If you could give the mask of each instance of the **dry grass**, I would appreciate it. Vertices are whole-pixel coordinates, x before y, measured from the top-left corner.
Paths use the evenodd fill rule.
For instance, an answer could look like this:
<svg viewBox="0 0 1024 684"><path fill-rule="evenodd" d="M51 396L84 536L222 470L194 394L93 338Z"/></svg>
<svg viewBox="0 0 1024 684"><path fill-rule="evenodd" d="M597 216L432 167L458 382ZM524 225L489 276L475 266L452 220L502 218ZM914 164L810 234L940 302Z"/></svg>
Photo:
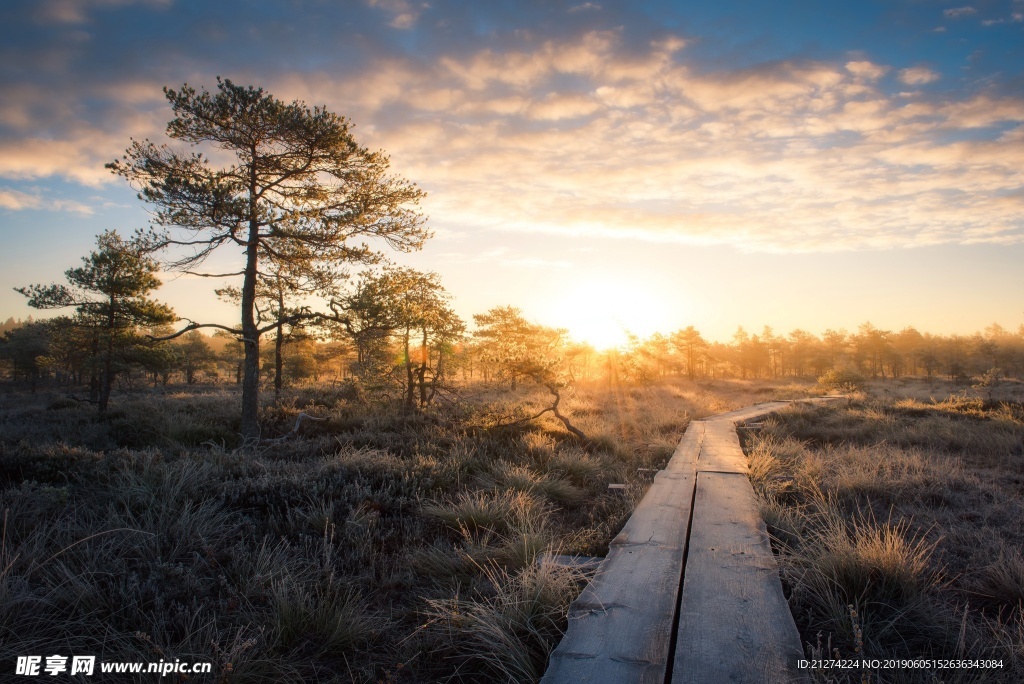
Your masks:
<svg viewBox="0 0 1024 684"><path fill-rule="evenodd" d="M579 571L546 563L533 563L512 574L493 568L481 568L483 577L490 587L475 598L456 597L439 600L428 600L426 629L432 639L432 655L452 664L455 674L453 679L469 682L485 681L515 683L536 681L543 675L548 655L562 637L564 614L581 589L582 577Z"/></svg>
<svg viewBox="0 0 1024 684"><path fill-rule="evenodd" d="M109 416L97 419L92 408L55 394L0 395L0 511L4 515L0 552L0 663L25 654L94 653L107 661L212 661L215 682L333 682L531 681L539 676L564 627L566 607L581 587L579 574L536 562L547 551L601 557L649 483L643 469L663 467L691 419L780 396L805 396L813 386L728 381L637 386L588 386L566 395L561 408L593 441L581 445L551 416L523 422L548 402L547 392L523 387L515 393L482 387L466 388L463 400L416 414L339 389L309 387L290 391L280 404L263 406L262 424L268 438L289 432L300 410L328 420L304 425L302 437L265 446L256 453L237 452L237 396L227 389L211 387L119 397ZM627 483L627 497L608 494L608 483Z"/></svg>
<svg viewBox="0 0 1024 684"><path fill-rule="evenodd" d="M816 672L816 680L824 682L884 681L905 682L1015 682L1024 680L1024 562L1019 551L1024 545L1024 412L1018 402L989 403L962 393L942 395L942 385L912 382L868 388L872 394L843 406L795 407L767 421L767 429L746 438L752 480L781 561L783 578L809 656L826 657L1000 659L1002 670ZM921 399L921 388L932 390L933 400Z"/></svg>

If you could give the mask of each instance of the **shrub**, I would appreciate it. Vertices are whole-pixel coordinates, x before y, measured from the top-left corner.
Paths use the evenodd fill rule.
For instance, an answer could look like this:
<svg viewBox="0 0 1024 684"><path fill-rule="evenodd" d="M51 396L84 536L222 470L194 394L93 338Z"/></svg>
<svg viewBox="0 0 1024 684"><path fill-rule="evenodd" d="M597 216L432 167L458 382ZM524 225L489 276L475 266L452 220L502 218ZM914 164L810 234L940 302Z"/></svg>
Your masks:
<svg viewBox="0 0 1024 684"><path fill-rule="evenodd" d="M865 382L865 377L852 368L846 367L837 367L829 370L817 379L819 385L826 390L830 390L847 392L858 391L863 389Z"/></svg>

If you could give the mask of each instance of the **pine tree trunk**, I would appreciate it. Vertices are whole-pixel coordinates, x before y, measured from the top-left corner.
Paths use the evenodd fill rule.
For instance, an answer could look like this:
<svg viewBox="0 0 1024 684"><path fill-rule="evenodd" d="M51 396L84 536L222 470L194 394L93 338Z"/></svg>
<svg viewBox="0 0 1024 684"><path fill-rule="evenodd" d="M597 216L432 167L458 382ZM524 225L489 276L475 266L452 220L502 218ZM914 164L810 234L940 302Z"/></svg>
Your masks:
<svg viewBox="0 0 1024 684"><path fill-rule="evenodd" d="M283 383L283 326L279 323L276 329L275 348L275 369L274 390L275 402L279 402Z"/></svg>
<svg viewBox="0 0 1024 684"><path fill-rule="evenodd" d="M250 213L248 242L246 249L246 262L241 297L241 320L244 354L243 376L241 404L241 435L244 446L254 446L259 442L260 432L258 419L259 407L259 338L255 315L255 296L256 292L259 226L256 216L256 195L255 168L250 183Z"/></svg>
<svg viewBox="0 0 1024 684"><path fill-rule="evenodd" d="M100 385L97 370L97 360L99 357L99 340L98 335L94 335L92 339L92 353L89 366L90 368L89 397L90 401L98 402L99 398Z"/></svg>
<svg viewBox="0 0 1024 684"><path fill-rule="evenodd" d="M284 341L283 332L284 302L283 291L279 289L277 295L277 301L278 307L275 346L275 368L274 389L275 403L279 402L283 383L283 345Z"/></svg>
<svg viewBox="0 0 1024 684"><path fill-rule="evenodd" d="M114 316L114 302L112 298L109 304L107 322L107 333L106 348L104 354L98 409L100 414L104 414L108 407L112 384L113 365L112 362L114 325L115 321Z"/></svg>
<svg viewBox="0 0 1024 684"><path fill-rule="evenodd" d="M407 408L411 409L414 405L414 391L415 383L410 352L410 330L406 329L404 336L404 350L407 381L405 404Z"/></svg>
<svg viewBox="0 0 1024 684"><path fill-rule="evenodd" d="M427 406L427 398L425 382L425 377L428 367L427 331L424 327L421 346L421 362L418 375L420 402L421 407Z"/></svg>

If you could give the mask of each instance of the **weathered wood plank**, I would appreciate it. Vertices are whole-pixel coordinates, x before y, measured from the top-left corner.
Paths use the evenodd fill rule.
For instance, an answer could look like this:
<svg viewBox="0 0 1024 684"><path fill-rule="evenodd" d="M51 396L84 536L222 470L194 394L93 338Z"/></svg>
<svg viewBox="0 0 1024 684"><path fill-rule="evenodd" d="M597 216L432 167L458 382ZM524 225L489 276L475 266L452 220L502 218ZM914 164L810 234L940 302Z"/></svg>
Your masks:
<svg viewBox="0 0 1024 684"><path fill-rule="evenodd" d="M695 480L695 472L661 472L622 530L611 543L609 552L593 580L570 608L567 634L552 654L542 682L548 684L578 682L606 683L641 682L663 684L666 673Z"/></svg>
<svg viewBox="0 0 1024 684"><path fill-rule="evenodd" d="M748 420L752 420L761 416L780 410L794 402L788 401L773 401L755 405L716 415L705 419L707 421L728 421L732 423L743 422Z"/></svg>
<svg viewBox="0 0 1024 684"><path fill-rule="evenodd" d="M744 474L699 472L697 476L697 486L682 593L678 635L672 673L672 684L718 684L724 682L806 682L806 676L795 667L802 654L800 638L782 590L777 567L749 480Z"/></svg>
<svg viewBox="0 0 1024 684"><path fill-rule="evenodd" d="M789 402L769 402L710 417L704 421L706 425L697 465L699 471L743 473L748 472L747 460L742 451L735 426L736 422L752 420L781 409L789 405Z"/></svg>
<svg viewBox="0 0 1024 684"><path fill-rule="evenodd" d="M658 473L648 493L611 546L593 581L570 608L568 633L553 654L542 682L549 684L567 682L648 682L662 684L672 666L672 682L805 682L794 663L802 655L799 638L781 588L777 569L746 473L747 466L733 425L772 413L791 403L778 401L755 405L699 421L692 421L664 471ZM671 635L678 623L674 662L668 663ZM687 534L691 516L695 516L693 538ZM683 587L679 582L685 558L687 565ZM680 599L683 613L675 613Z"/></svg>
<svg viewBox="0 0 1024 684"><path fill-rule="evenodd" d="M707 422L704 438L697 465L698 471L706 471L740 473L748 472L747 460L742 450L734 425L731 421L712 420Z"/></svg>
<svg viewBox="0 0 1024 684"><path fill-rule="evenodd" d="M706 425L704 421L691 421L668 463L665 470L671 472L691 472L698 458L705 432Z"/></svg>

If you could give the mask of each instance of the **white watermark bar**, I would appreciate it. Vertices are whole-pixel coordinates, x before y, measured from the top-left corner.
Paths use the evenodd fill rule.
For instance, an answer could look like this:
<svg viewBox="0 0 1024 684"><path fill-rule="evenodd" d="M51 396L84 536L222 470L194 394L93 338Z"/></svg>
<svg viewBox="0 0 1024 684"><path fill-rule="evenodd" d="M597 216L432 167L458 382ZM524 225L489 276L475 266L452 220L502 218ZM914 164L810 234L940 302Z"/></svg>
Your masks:
<svg viewBox="0 0 1024 684"><path fill-rule="evenodd" d="M30 677L41 676L54 676L62 674L92 676L97 673L104 674L155 674L162 677L172 674L207 674L212 672L212 662L199 662L193 663L176 661L141 662L97 661L97 657L77 655L67 656L56 654L48 656L29 655L16 657L15 675Z"/></svg>

